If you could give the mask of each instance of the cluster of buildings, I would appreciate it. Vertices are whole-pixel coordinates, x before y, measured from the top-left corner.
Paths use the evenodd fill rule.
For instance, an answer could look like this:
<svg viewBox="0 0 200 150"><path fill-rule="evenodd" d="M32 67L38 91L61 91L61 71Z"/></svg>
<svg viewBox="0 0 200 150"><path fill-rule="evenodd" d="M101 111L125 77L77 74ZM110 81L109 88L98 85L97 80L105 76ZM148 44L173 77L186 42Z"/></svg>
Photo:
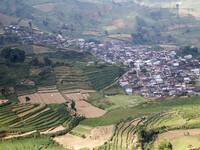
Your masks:
<svg viewBox="0 0 200 150"><path fill-rule="evenodd" d="M200 91L193 87L195 83L200 77L200 61L192 59L192 55L188 55L183 57L177 55L178 50L166 51L153 51L147 46L139 46L118 42L111 41L102 44L98 44L93 42L87 42L83 39L74 39L72 40L66 37L59 35L49 34L40 32L40 33L27 32L16 27L10 26L11 27L6 29L15 33L22 39L20 40L24 43L31 42L37 44L53 45L59 47L67 47L70 45L75 45L79 46L81 50L90 51L99 61L103 61L114 64L117 63L122 63L129 67L129 71L122 76L119 81L120 86L124 88L128 94L140 94L144 96L151 97L178 96L183 95L190 95L199 94Z"/></svg>

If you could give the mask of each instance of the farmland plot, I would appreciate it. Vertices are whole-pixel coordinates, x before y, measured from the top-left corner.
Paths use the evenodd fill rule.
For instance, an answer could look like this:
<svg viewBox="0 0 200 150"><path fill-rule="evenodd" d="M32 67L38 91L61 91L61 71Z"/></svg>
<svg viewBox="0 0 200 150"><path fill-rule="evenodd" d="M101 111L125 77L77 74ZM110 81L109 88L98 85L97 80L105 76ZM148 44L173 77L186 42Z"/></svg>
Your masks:
<svg viewBox="0 0 200 150"><path fill-rule="evenodd" d="M76 106L75 106L77 110L78 113L81 114L87 118L93 118L102 116L108 111L103 110L98 108L83 100L79 100L75 102L76 104Z"/></svg>
<svg viewBox="0 0 200 150"><path fill-rule="evenodd" d="M55 71L58 88L60 91L69 90L77 89L81 88L82 89L91 90L91 84L88 78L83 72L82 70L72 67L60 66L62 67L57 67L53 70Z"/></svg>
<svg viewBox="0 0 200 150"><path fill-rule="evenodd" d="M20 96L18 98L21 103L26 103L27 101L27 97L31 99L27 102L34 103L43 103L47 104L54 103L65 103L66 101L66 100L61 94L55 87L50 87L46 88L39 88L37 93L31 94Z"/></svg>
<svg viewBox="0 0 200 150"><path fill-rule="evenodd" d="M83 148L89 148L91 149L96 147L99 146L103 145L106 141L108 141L111 136L112 136L114 129L114 125L109 125L111 126L103 126L94 128L91 132L91 134L87 135L87 137L86 138L82 138L71 134L67 134L63 136L61 136L54 138L55 141L67 148L73 149L77 150Z"/></svg>

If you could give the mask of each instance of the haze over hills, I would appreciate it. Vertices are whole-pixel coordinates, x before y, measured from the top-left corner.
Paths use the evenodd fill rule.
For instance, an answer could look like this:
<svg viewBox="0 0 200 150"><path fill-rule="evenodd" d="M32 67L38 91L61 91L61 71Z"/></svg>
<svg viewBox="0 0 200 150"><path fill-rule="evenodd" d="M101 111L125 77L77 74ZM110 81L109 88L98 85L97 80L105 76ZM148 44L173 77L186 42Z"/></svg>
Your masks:
<svg viewBox="0 0 200 150"><path fill-rule="evenodd" d="M152 45L159 44L174 44L178 45L185 44L199 45L199 11L198 7L199 1L192 2L187 0L179 1L173 1L167 0L163 1L155 0L139 0L141 1L133 0L97 0L93 1L89 0L53 0L39 1L41 0L33 1L29 0L29 1L22 0L20 1L12 0L8 2L5 0L0 1L1 6L0 11L0 20L3 25L17 24L17 25L29 27L31 22L32 27L39 30L62 34L71 37L83 37L86 39L94 38L103 41L109 40L111 39L132 42L132 39L138 39L142 42L133 41L137 44L148 44ZM140 39L140 35L142 35L142 39ZM131 38L132 32L134 34ZM177 9L177 4L179 4Z"/></svg>

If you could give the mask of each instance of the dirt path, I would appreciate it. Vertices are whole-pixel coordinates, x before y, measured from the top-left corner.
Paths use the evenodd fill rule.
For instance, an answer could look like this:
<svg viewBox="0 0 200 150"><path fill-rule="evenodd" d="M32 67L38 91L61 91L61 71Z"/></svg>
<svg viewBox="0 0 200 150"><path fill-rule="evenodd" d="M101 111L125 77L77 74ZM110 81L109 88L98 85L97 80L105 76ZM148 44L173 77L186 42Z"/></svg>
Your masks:
<svg viewBox="0 0 200 150"><path fill-rule="evenodd" d="M55 128L54 127L47 130L43 132L40 132L40 134L48 134L55 133L59 131L65 130L65 128L61 125Z"/></svg>
<svg viewBox="0 0 200 150"><path fill-rule="evenodd" d="M169 140L178 136L183 136L185 132L186 133L189 133L189 135L200 135L200 129L189 129L187 130L179 130L169 131L165 133L158 135L157 139L155 140L154 145L157 145L162 141L166 139L167 139Z"/></svg>
<svg viewBox="0 0 200 150"><path fill-rule="evenodd" d="M48 108L44 109L44 110L39 112L34 115L33 115L30 117L16 123L9 126L11 127L21 123L34 117L35 117L40 114L50 109L51 108Z"/></svg>
<svg viewBox="0 0 200 150"><path fill-rule="evenodd" d="M8 136L2 139L9 139L13 138L20 137L32 134L33 133L37 132L37 130L33 130L35 131L28 132L23 134L15 135Z"/></svg>
<svg viewBox="0 0 200 150"><path fill-rule="evenodd" d="M109 140L113 133L115 127L113 126L115 125L111 125L109 126L105 126L97 127L92 130L90 135L88 135L85 139L71 134L67 134L63 136L55 137L54 140L65 147L66 148L74 149L77 150L83 148L88 148L93 149L95 147L103 145L105 142Z"/></svg>

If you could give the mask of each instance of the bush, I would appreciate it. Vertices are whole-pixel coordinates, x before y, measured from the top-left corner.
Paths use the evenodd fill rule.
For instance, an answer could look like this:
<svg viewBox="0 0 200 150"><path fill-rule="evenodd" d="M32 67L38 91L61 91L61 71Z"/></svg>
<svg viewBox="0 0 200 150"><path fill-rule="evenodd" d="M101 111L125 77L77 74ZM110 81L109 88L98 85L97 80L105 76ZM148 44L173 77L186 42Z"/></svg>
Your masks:
<svg viewBox="0 0 200 150"><path fill-rule="evenodd" d="M160 143L158 146L158 150L172 150L172 144L167 140L165 140L161 142Z"/></svg>
<svg viewBox="0 0 200 150"><path fill-rule="evenodd" d="M7 48L3 50L2 49L1 56L2 57L8 62L15 62L13 63L18 62L24 62L25 58L25 52L17 48L13 49L9 48Z"/></svg>

